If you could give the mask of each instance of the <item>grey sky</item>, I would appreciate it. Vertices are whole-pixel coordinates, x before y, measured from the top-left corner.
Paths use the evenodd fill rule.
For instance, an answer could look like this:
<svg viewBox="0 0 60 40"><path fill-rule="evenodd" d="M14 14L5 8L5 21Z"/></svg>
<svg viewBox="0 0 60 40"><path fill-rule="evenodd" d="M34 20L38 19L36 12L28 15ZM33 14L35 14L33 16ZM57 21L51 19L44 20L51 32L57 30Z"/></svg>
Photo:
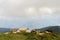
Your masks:
<svg viewBox="0 0 60 40"><path fill-rule="evenodd" d="M39 10L41 7L43 10L47 8L48 8L47 11L48 11L48 9L50 9L50 11L53 13L51 15L54 15L54 14L60 14L60 0L0 0L0 16L1 16L1 18L27 18L28 17L28 18L36 18L36 17L41 17L41 14L42 16L47 15L45 13L47 13L47 12L44 13L42 14ZM48 12L48 15L50 15L49 12ZM29 10L33 10L29 12ZM44 11L41 11L44 12ZM43 8L44 8L44 9Z"/></svg>
<svg viewBox="0 0 60 40"><path fill-rule="evenodd" d="M18 27L25 26L32 28L38 28L36 27L37 25L39 29L41 25L41 28L43 26L47 26L56 25L60 25L60 0L0 0L0 27L10 27L14 28L15 27L16 29L17 26L16 25L20 26ZM37 19L36 20L36 18L37 18ZM42 20L42 18L43 18L43 19ZM5 19L6 19L6 20L5 21ZM33 20L32 21L32 19L33 19Z"/></svg>

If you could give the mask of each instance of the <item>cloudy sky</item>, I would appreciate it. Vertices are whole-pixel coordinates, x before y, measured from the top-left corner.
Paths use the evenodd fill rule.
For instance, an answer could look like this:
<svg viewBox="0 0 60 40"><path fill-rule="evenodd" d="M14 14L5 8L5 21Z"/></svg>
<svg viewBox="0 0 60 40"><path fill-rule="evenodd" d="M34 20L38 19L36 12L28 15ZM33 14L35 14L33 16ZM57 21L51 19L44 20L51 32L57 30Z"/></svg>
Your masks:
<svg viewBox="0 0 60 40"><path fill-rule="evenodd" d="M0 27L9 28L17 28L25 26L31 28L40 28L48 26L56 25L60 25L60 0L0 0Z"/></svg>

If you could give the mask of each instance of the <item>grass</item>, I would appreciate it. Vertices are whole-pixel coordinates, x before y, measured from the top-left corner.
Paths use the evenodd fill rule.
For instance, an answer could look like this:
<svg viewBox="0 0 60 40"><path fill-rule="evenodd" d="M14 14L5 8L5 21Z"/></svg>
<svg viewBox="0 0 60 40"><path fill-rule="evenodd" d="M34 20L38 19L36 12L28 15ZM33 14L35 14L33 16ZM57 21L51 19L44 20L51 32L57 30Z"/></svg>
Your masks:
<svg viewBox="0 0 60 40"><path fill-rule="evenodd" d="M0 40L60 40L60 34L56 33L50 34L40 35L42 36L32 33L24 33L18 34L14 34L10 33L12 34L0 34Z"/></svg>

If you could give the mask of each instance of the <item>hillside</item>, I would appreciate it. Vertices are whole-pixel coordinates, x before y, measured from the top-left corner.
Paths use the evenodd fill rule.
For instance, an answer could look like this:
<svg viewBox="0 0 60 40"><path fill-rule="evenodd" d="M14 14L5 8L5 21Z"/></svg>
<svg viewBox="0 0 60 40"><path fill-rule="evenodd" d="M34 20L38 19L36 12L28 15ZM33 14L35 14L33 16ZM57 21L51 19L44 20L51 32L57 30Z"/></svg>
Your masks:
<svg viewBox="0 0 60 40"><path fill-rule="evenodd" d="M60 40L60 26L51 26L47 27L39 29L34 29L38 31L33 32L35 31L27 32L29 33L25 32L25 30L18 33L19 32L15 31L11 32L8 31L12 30L13 29L5 28L0 28L0 33L3 33L1 34L0 35L0 40ZM54 32L50 32L48 31L48 33L44 30L51 30ZM8 34L4 33L5 32L9 32ZM17 33L13 33L13 32L17 32ZM38 32L41 31L43 32ZM42 34L42 35L41 36L41 34Z"/></svg>
<svg viewBox="0 0 60 40"><path fill-rule="evenodd" d="M60 40L60 34L54 34L56 33L50 34L46 34L41 36L33 33L22 33L20 34L0 34L0 40Z"/></svg>

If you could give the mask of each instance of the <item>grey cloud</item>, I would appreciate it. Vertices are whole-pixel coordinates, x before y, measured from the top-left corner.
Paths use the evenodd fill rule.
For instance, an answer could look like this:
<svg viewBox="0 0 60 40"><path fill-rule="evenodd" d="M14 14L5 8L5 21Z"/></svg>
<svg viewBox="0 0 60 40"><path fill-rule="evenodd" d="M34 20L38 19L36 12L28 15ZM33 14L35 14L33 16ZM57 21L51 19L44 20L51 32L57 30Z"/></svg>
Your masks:
<svg viewBox="0 0 60 40"><path fill-rule="evenodd" d="M56 8L60 7L59 3L60 4L60 2L59 2L60 0L6 0L2 0L0 4L0 16L10 17L15 18L17 17L22 18L31 17L31 15L33 16L34 16L34 13L33 15L31 13L30 17L29 15L28 17L25 11L25 9L29 8L30 7L35 7L36 9L35 13L36 11L36 15L38 12L39 14L38 9L41 7L47 7L52 8ZM59 11L60 9L54 9L56 10L55 14L59 14L60 12ZM41 13L40 15L38 14L38 16L41 16Z"/></svg>

